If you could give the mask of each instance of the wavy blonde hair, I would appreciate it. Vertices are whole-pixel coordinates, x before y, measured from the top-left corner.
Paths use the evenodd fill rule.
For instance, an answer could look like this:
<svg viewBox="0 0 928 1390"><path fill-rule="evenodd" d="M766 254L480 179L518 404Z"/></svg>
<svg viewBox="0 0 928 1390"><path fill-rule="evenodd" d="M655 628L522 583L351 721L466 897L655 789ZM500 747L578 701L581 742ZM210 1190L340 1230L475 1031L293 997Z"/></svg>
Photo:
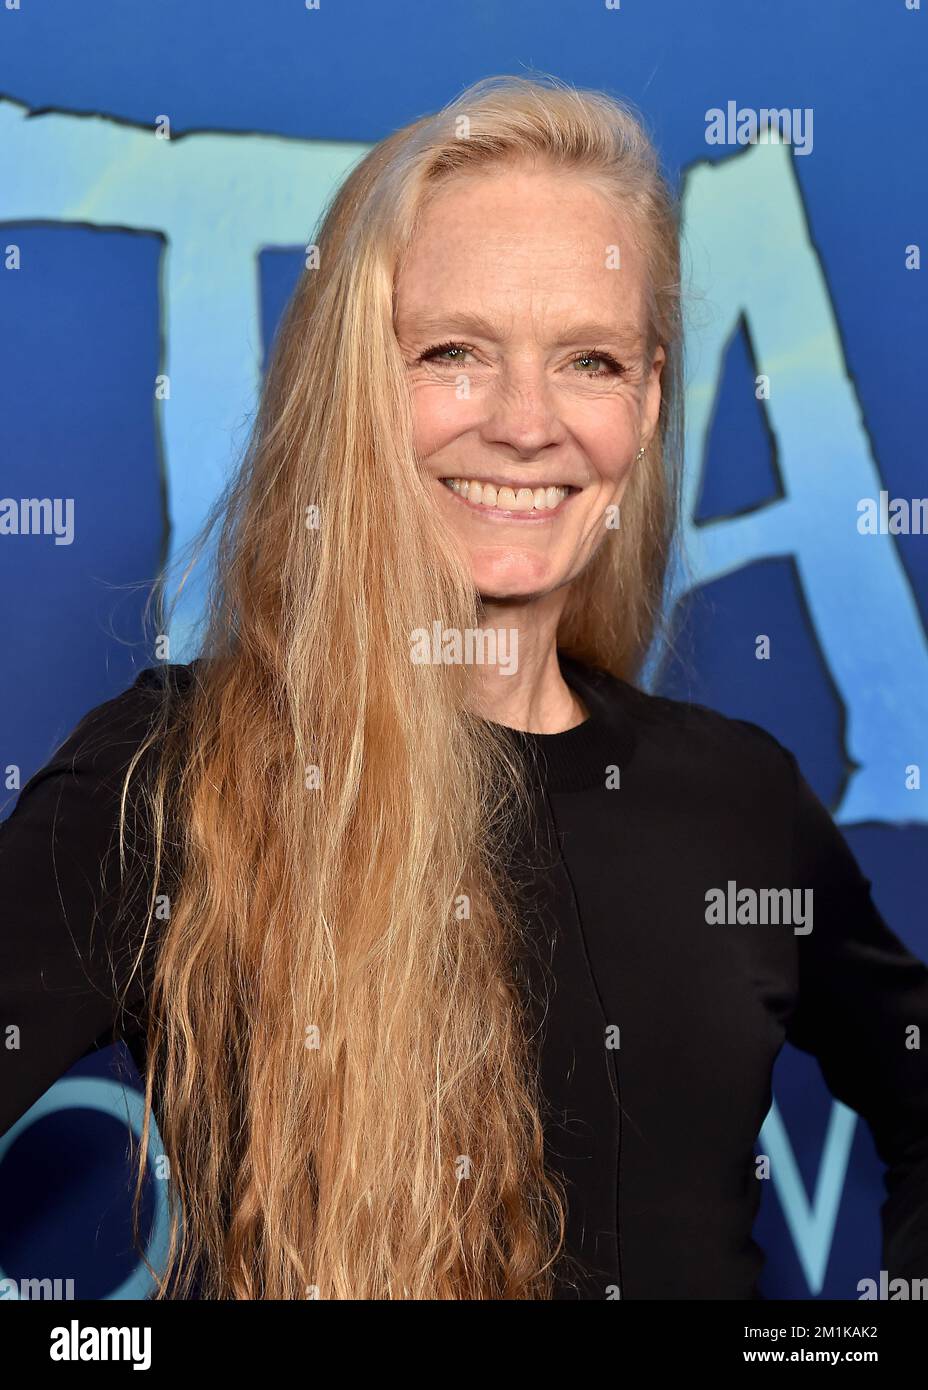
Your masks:
<svg viewBox="0 0 928 1390"><path fill-rule="evenodd" d="M456 175L526 161L596 179L622 209L648 260L650 344L666 350L659 428L623 499L622 522L571 587L557 643L573 657L632 678L653 634L670 543L682 425L678 224L676 207L640 119L628 105L551 79L490 78L375 146L339 188L318 231L319 269L305 269L279 329L246 456L201 533L220 527L197 677L181 701L172 684L126 777L120 845L123 854L131 778L146 750L157 747L156 775L135 782L155 853L145 862L148 916L140 959L151 952L145 1127L138 1153L135 1216L143 1186L153 1105L170 1165L171 1245L156 1297L295 1298L547 1298L563 1240L564 1193L545 1171L536 1069L513 970L521 923L502 853L527 798L522 770L499 727L469 714L466 667L413 665L408 644L416 627L477 628L481 604L414 454L409 391L392 324L396 268L430 196ZM156 922L156 895L168 893L170 916ZM308 506L319 507L320 528L305 525Z"/></svg>

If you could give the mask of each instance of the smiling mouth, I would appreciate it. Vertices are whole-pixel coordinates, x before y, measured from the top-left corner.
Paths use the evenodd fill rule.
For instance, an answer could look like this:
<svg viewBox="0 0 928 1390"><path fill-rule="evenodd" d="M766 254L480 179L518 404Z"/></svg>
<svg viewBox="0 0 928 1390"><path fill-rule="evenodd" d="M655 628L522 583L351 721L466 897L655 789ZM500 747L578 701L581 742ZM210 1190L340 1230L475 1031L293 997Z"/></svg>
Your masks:
<svg viewBox="0 0 928 1390"><path fill-rule="evenodd" d="M579 489L570 485L556 485L538 488L498 486L488 482L452 477L439 480L461 501L476 511L489 516L512 518L522 520L546 520L558 514L569 497Z"/></svg>

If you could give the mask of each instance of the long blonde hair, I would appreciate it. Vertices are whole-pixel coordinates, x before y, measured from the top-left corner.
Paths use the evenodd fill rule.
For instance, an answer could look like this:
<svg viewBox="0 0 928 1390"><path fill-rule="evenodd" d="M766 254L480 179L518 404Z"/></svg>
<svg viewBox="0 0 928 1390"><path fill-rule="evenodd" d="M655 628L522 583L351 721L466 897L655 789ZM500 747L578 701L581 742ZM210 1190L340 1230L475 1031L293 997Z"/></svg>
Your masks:
<svg viewBox="0 0 928 1390"><path fill-rule="evenodd" d="M142 1189L153 1101L171 1172L171 1248L155 1296L245 1298L547 1298L563 1233L564 1194L545 1171L535 1057L512 972L521 923L506 877L504 847L526 796L521 770L499 728L468 713L466 668L412 664L409 634L436 621L455 631L479 627L479 601L414 455L408 386L392 326L395 269L431 193L458 174L526 160L577 171L609 189L640 239L650 274L650 342L666 351L659 428L623 499L622 522L572 587L557 640L562 650L620 676L632 678L652 636L671 536L682 414L677 210L641 121L627 104L560 84L556 79L490 78L375 146L340 187L318 231L319 268L305 270L280 326L246 455L203 530L220 527L197 677L183 701L166 698L127 776L152 837L144 949L152 952L145 1129L137 1158L136 1213ZM144 752L157 747L156 775L131 781Z"/></svg>

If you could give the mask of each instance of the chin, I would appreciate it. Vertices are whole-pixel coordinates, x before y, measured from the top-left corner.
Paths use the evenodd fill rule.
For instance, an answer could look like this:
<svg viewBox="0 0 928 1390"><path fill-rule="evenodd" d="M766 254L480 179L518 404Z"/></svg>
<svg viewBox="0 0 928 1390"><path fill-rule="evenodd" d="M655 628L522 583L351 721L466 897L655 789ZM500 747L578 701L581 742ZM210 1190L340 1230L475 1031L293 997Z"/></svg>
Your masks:
<svg viewBox="0 0 928 1390"><path fill-rule="evenodd" d="M515 601L527 600L539 597L559 586L561 579L558 569L545 557L519 554L496 557L491 561L477 557L472 558L471 571L477 592L486 600Z"/></svg>

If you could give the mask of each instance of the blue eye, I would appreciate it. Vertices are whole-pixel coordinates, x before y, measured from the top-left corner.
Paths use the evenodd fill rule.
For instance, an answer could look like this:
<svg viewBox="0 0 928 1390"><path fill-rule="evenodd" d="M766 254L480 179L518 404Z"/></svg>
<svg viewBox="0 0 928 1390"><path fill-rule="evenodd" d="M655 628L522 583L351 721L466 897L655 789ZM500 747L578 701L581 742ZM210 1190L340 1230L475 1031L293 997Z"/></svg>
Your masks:
<svg viewBox="0 0 928 1390"><path fill-rule="evenodd" d="M575 367L584 362L599 362L607 364L605 370L583 372L580 374L596 377L614 375L621 375L626 369L608 353L588 351L581 354L572 361Z"/></svg>
<svg viewBox="0 0 928 1390"><path fill-rule="evenodd" d="M579 368L579 364L591 362L604 364L599 370L578 370L578 374L598 378L612 376L623 376L627 369L608 353L590 350L580 354L572 360L572 365ZM443 361L450 365L457 365L472 350L465 345L454 341L450 341L429 347L418 357L420 362L430 361L439 362ZM460 354L455 359L447 354Z"/></svg>

